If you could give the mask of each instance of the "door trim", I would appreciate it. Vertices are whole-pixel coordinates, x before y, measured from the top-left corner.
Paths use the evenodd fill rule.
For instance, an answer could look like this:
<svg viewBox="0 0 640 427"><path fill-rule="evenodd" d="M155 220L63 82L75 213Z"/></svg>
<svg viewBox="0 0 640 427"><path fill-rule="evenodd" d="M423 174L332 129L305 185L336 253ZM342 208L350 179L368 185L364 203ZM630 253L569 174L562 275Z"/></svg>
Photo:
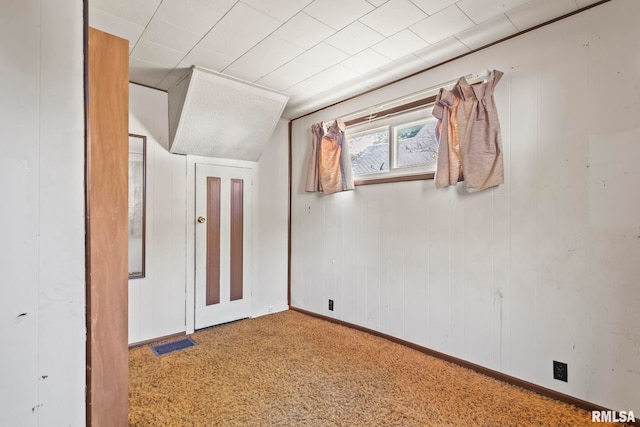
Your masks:
<svg viewBox="0 0 640 427"><path fill-rule="evenodd" d="M191 155L187 155L187 178L186 235L186 255L185 326L186 334L192 334L195 330L195 260L195 248L196 214L195 204L196 200L196 164L203 164L215 166L238 167L252 170L250 174L255 184L256 172L258 162L238 160L213 158ZM255 275L255 270L256 262L252 261L248 270L250 277L246 280L251 280ZM257 185L255 185L251 193L252 201L252 206L256 206ZM257 220L258 214L253 214L251 226L255 231L257 228ZM251 247L255 247L256 234L252 233ZM253 303L252 305L252 317L253 315Z"/></svg>

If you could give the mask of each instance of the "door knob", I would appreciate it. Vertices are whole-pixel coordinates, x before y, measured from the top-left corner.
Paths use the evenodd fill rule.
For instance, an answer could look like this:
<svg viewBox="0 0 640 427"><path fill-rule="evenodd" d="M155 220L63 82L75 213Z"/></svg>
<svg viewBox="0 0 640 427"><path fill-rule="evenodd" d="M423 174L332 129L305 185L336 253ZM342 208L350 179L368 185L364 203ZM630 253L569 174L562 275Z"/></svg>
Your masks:
<svg viewBox="0 0 640 427"><path fill-rule="evenodd" d="M204 217L200 216L197 218L197 222L200 223L205 223L206 221L206 219Z"/></svg>

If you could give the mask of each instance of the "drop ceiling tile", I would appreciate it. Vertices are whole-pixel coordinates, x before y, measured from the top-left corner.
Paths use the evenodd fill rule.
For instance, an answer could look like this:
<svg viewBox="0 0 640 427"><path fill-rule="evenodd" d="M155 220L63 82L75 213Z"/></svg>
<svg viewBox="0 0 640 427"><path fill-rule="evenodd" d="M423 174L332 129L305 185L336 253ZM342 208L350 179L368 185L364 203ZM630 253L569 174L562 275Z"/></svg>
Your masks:
<svg viewBox="0 0 640 427"><path fill-rule="evenodd" d="M373 49L391 59L395 60L403 57L413 52L428 46L428 43L407 28L382 41L373 46Z"/></svg>
<svg viewBox="0 0 640 427"><path fill-rule="evenodd" d="M187 54L183 60L184 63L191 65L196 65L215 71L220 72L234 61L235 58L197 46Z"/></svg>
<svg viewBox="0 0 640 427"><path fill-rule="evenodd" d="M228 10L227 8L219 7L211 7L204 3L198 0L164 0L153 18L158 18L201 36L211 29L212 26L221 19Z"/></svg>
<svg viewBox="0 0 640 427"><path fill-rule="evenodd" d="M286 21L296 14L309 4L313 0L242 0L243 2L260 11L282 22Z"/></svg>
<svg viewBox="0 0 640 427"><path fill-rule="evenodd" d="M340 63L346 67L360 74L365 74L390 62L390 59L383 55L371 49L367 49Z"/></svg>
<svg viewBox="0 0 640 427"><path fill-rule="evenodd" d="M281 25L279 21L239 1L211 30L200 43L201 47L218 52L227 56L234 57L238 57L246 52L252 47L263 39Z"/></svg>
<svg viewBox="0 0 640 427"><path fill-rule="evenodd" d="M155 64L150 63L134 57L129 57L129 80L132 82L152 87L155 87L171 70L167 68L160 68Z"/></svg>
<svg viewBox="0 0 640 427"><path fill-rule="evenodd" d="M389 0L367 0L369 3L376 7L378 7L387 2Z"/></svg>
<svg viewBox="0 0 640 427"><path fill-rule="evenodd" d="M427 17L428 16L408 0L391 0L368 14L359 19L360 22L371 28L381 34L388 37Z"/></svg>
<svg viewBox="0 0 640 427"><path fill-rule="evenodd" d="M475 24L459 9L453 5L413 25L410 29L430 44L434 44L471 27Z"/></svg>
<svg viewBox="0 0 640 427"><path fill-rule="evenodd" d="M295 59L304 62L317 68L318 72L328 68L341 62L349 56L344 52L326 43L323 42L306 51Z"/></svg>
<svg viewBox="0 0 640 427"><path fill-rule="evenodd" d="M184 53L189 52L197 42L201 39L203 34L194 33L183 28L168 22L160 18L154 18L149 24L142 35L142 39L150 41Z"/></svg>
<svg viewBox="0 0 640 427"><path fill-rule="evenodd" d="M414 54L429 64L436 65L470 51L470 49L454 37L452 37L428 47Z"/></svg>
<svg viewBox="0 0 640 427"><path fill-rule="evenodd" d="M374 8L371 4L364 0L315 0L305 8L304 11L318 20L328 25L334 29L339 30L373 10Z"/></svg>
<svg viewBox="0 0 640 427"><path fill-rule="evenodd" d="M131 53L131 57L142 60L148 63L155 64L161 67L172 69L177 65L178 65L184 56L184 53L166 47L146 40L141 39Z"/></svg>
<svg viewBox="0 0 640 427"><path fill-rule="evenodd" d="M137 24L145 26L152 17L156 11L162 0L138 0L134 1L128 0L91 0L90 6L94 8L99 9L109 14L114 15Z"/></svg>
<svg viewBox="0 0 640 427"><path fill-rule="evenodd" d="M585 7L592 4L596 3L601 0L576 0L577 3L580 8Z"/></svg>
<svg viewBox="0 0 640 427"><path fill-rule="evenodd" d="M455 37L468 47L473 50L516 33L519 31L508 18L502 14L496 17L460 33Z"/></svg>
<svg viewBox="0 0 640 427"><path fill-rule="evenodd" d="M338 32L326 40L327 43L352 55L357 53L375 44L383 39L384 37L375 31L357 21L356 21Z"/></svg>
<svg viewBox="0 0 640 427"><path fill-rule="evenodd" d="M429 15L432 15L450 6L459 0L411 0L413 3Z"/></svg>
<svg viewBox="0 0 640 427"><path fill-rule="evenodd" d="M468 17L478 24L486 21L507 11L523 4L530 0L460 0L457 5Z"/></svg>
<svg viewBox="0 0 640 427"><path fill-rule="evenodd" d="M177 77L170 74L164 77L155 87L162 90L167 91L176 83L181 79Z"/></svg>
<svg viewBox="0 0 640 427"><path fill-rule="evenodd" d="M299 60L297 57L256 82L279 91L285 90L294 85L316 74L320 71L317 67Z"/></svg>
<svg viewBox="0 0 640 427"><path fill-rule="evenodd" d="M191 68L192 68L192 64L189 64L182 62L172 70L169 74L169 75L174 77L181 78L190 72Z"/></svg>
<svg viewBox="0 0 640 427"><path fill-rule="evenodd" d="M303 52L303 49L275 36L271 35L263 40L229 66L234 69L252 75L258 75L258 77L262 77L294 58Z"/></svg>
<svg viewBox="0 0 640 427"><path fill-rule="evenodd" d="M521 31L571 12L577 10L577 6L574 0L539 0L535 1L531 1L506 12L507 16L516 27Z"/></svg>
<svg viewBox="0 0 640 427"><path fill-rule="evenodd" d="M299 83L290 89L291 94L302 94L307 97L332 89L345 82L357 78L359 74L339 64L338 64Z"/></svg>
<svg viewBox="0 0 640 427"><path fill-rule="evenodd" d="M253 73L250 71L235 69L233 67L229 67L225 69L223 74L229 76L239 79L243 81L252 83L257 81L261 77L258 73Z"/></svg>
<svg viewBox="0 0 640 427"><path fill-rule="evenodd" d="M357 83L354 82L354 86L357 87L357 92L362 92L379 87L380 85L388 83L397 79L397 77L392 74L387 72L380 69L377 69L373 71L361 76L357 78Z"/></svg>
<svg viewBox="0 0 640 427"><path fill-rule="evenodd" d="M144 26L135 23L92 7L89 7L89 25L94 28L128 40L130 48L129 51L131 51L144 31Z"/></svg>
<svg viewBox="0 0 640 427"><path fill-rule="evenodd" d="M307 14L302 11L275 31L273 34L304 49L308 49L335 33L335 30Z"/></svg>
<svg viewBox="0 0 640 427"><path fill-rule="evenodd" d="M239 0L196 0L208 7L219 10L223 11L227 11L231 9L235 4Z"/></svg>
<svg viewBox="0 0 640 427"><path fill-rule="evenodd" d="M387 65L381 67L381 69L397 78L400 78L425 69L431 64L413 54L409 54L401 59L394 61Z"/></svg>

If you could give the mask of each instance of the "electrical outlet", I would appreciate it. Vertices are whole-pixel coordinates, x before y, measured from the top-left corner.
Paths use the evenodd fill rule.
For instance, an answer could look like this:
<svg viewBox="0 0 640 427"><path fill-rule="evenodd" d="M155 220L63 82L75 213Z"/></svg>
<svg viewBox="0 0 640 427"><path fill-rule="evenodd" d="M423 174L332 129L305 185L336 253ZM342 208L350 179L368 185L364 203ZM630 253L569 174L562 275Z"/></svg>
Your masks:
<svg viewBox="0 0 640 427"><path fill-rule="evenodd" d="M328 307L330 311L333 311L334 307L334 301L331 299L329 299Z"/></svg>
<svg viewBox="0 0 640 427"><path fill-rule="evenodd" d="M566 363L555 361L553 361L553 373L554 379L560 380L561 381L568 382L568 366Z"/></svg>

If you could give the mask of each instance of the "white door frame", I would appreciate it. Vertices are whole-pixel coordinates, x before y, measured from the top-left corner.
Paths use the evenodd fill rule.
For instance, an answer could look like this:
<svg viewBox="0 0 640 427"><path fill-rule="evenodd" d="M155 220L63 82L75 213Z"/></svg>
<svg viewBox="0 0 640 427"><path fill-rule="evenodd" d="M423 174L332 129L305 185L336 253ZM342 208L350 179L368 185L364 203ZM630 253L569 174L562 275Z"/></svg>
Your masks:
<svg viewBox="0 0 640 427"><path fill-rule="evenodd" d="M250 169L252 178L254 181L258 162L204 157L200 156L187 155L187 181L186 234L186 257L185 322L186 334L192 334L195 330L195 248L196 212L195 208L196 188L196 164L202 164L232 167L240 167ZM248 269L249 276L247 279L251 284L255 275L255 263L251 263ZM256 191L252 191L252 206L256 207ZM255 230L257 215L255 211L252 217L252 226ZM250 251L253 251L256 233L251 233L253 234Z"/></svg>

